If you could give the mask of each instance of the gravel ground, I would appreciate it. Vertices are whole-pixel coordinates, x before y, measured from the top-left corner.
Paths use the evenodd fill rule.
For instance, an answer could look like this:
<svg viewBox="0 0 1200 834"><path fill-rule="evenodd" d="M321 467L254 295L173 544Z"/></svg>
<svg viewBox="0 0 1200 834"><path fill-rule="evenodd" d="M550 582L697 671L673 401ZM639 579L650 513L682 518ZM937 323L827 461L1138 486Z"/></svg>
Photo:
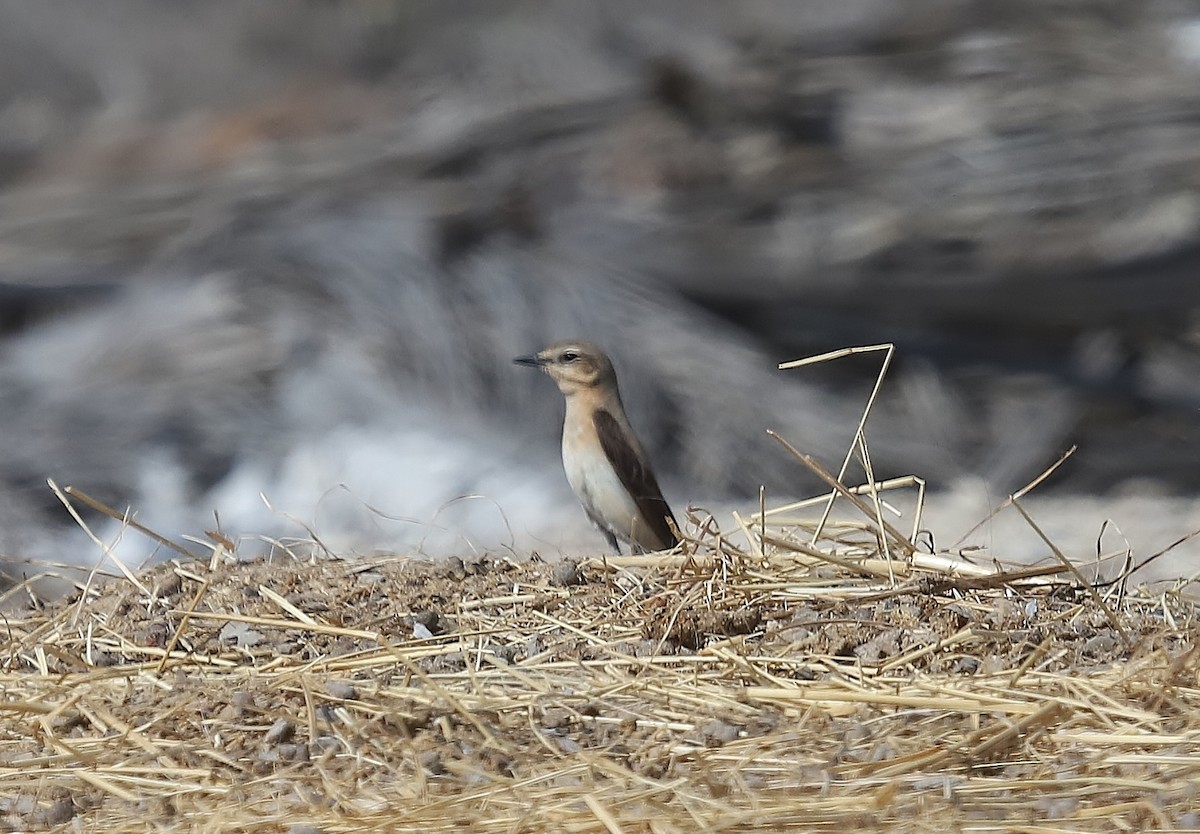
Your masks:
<svg viewBox="0 0 1200 834"><path fill-rule="evenodd" d="M1129 826L1187 827L1197 784L1194 751L1198 697L1194 664L1195 603L1180 595L1112 597L1104 607L1071 583L982 582L926 572L890 585L821 567L797 571L785 559L764 570L697 556L695 561L666 558L640 569L597 558L586 562L455 558L434 564L393 557L367 562L276 555L271 558L160 565L133 582L121 578L9 620L10 644L0 677L8 716L0 724L0 820L12 830L515 831L738 831L761 830L761 821L884 831L928 830L928 826L1059 819L1079 831L1105 830L1116 819Z"/></svg>

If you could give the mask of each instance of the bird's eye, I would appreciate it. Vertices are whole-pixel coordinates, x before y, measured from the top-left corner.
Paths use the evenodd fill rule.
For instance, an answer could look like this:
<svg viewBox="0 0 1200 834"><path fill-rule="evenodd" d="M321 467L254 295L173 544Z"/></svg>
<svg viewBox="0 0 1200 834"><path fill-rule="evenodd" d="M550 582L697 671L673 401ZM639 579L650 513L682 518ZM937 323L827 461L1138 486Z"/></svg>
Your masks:
<svg viewBox="0 0 1200 834"><path fill-rule="evenodd" d="M561 360L564 362L573 362L579 360L579 354L575 352L571 351L566 351L561 356Z"/></svg>

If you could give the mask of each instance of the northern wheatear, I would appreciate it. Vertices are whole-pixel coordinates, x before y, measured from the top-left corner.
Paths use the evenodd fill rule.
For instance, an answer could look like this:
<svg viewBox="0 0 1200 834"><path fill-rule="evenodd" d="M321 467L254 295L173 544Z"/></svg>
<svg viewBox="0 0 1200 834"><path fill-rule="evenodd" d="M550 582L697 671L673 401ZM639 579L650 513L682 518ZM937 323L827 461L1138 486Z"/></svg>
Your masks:
<svg viewBox="0 0 1200 834"><path fill-rule="evenodd" d="M626 541L634 552L670 549L679 543L671 525L677 525L671 509L663 497L644 450L632 430L625 415L613 366L608 357L595 345L585 341L564 341L553 344L532 356L515 358L514 363L540 368L554 380L565 397L566 407L562 439L562 456L567 478L590 519L598 526L616 552L621 552L617 540Z"/></svg>

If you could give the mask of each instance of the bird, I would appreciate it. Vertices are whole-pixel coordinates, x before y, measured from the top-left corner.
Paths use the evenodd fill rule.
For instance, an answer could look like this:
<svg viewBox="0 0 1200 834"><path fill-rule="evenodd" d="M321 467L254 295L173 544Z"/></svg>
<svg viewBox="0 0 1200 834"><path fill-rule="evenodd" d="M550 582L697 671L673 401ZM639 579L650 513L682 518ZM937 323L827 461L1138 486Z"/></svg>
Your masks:
<svg viewBox="0 0 1200 834"><path fill-rule="evenodd" d="M663 496L647 456L626 417L613 364L604 351L590 341L558 341L535 354L513 359L516 364L539 368L554 380L566 400L562 439L562 457L567 479L591 521L600 529L615 552L621 554L619 541L627 543L634 554L673 549L679 542L676 532L678 525L670 507Z"/></svg>

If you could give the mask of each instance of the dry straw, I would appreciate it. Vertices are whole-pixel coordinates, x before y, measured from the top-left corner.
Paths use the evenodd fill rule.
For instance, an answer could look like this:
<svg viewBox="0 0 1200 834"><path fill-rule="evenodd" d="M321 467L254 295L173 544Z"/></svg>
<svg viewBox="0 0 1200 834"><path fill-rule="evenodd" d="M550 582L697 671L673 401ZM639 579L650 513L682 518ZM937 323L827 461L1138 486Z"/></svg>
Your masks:
<svg viewBox="0 0 1200 834"><path fill-rule="evenodd" d="M870 403L836 474L780 438L789 453L830 487L812 500L736 515L731 530L692 512L686 542L676 553L589 560L575 567L499 559L431 565L401 558L353 563L277 549L234 555L235 543L216 535L204 560L188 554L135 576L122 564L111 578L89 577L70 599L9 613L0 672L0 815L12 828L103 831L674 832L717 831L1145 831L1200 827L1200 659L1196 651L1196 600L1189 586L1129 587L1130 563L1106 587L1090 584L1052 542L1048 566L1005 565L934 550L920 527L925 485L917 478L876 480L865 436ZM56 491L66 505L121 515L70 489ZM856 465L865 480L847 482ZM24 587L7 601L30 598Z"/></svg>

